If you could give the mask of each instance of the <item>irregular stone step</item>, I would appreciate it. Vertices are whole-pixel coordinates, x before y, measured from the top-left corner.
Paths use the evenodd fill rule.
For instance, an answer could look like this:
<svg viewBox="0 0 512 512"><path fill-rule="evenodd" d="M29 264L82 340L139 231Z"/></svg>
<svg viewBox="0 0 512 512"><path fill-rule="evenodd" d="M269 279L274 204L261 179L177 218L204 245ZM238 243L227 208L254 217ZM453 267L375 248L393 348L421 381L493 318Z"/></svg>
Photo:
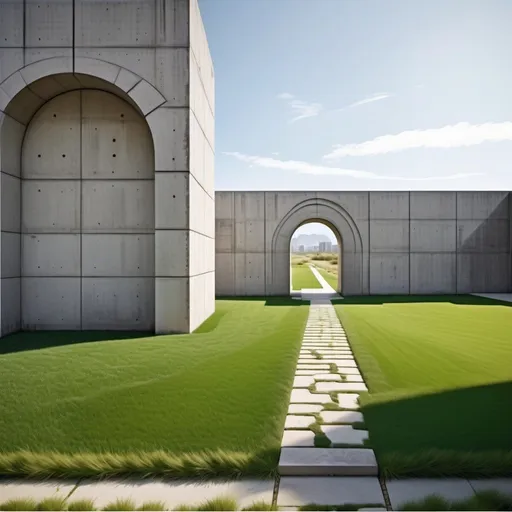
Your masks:
<svg viewBox="0 0 512 512"><path fill-rule="evenodd" d="M322 430L333 444L344 445L359 445L363 446L364 441L368 439L368 431L356 429L349 425L322 425Z"/></svg>
<svg viewBox="0 0 512 512"><path fill-rule="evenodd" d="M315 379L311 376L295 376L293 384L293 388L307 388L312 384L314 383Z"/></svg>
<svg viewBox="0 0 512 512"><path fill-rule="evenodd" d="M362 413L355 411L322 411L320 414L325 424L352 424L358 422L362 422L364 419Z"/></svg>
<svg viewBox="0 0 512 512"><path fill-rule="evenodd" d="M379 474L376 459L373 450L362 448L290 448L282 448L278 468L281 475L294 476L302 476L306 475L315 476L371 476Z"/></svg>
<svg viewBox="0 0 512 512"><path fill-rule="evenodd" d="M355 410L359 409L358 398L359 400L359 394L353 393L338 393L338 404L340 408Z"/></svg>
<svg viewBox="0 0 512 512"><path fill-rule="evenodd" d="M298 415L287 415L285 422L285 429L308 429L310 425L316 421L314 417L309 415L310 416Z"/></svg>
<svg viewBox="0 0 512 512"><path fill-rule="evenodd" d="M315 434L310 430L285 430L282 437L281 446L284 447L314 447L314 442Z"/></svg>
<svg viewBox="0 0 512 512"><path fill-rule="evenodd" d="M290 403L309 404L307 403L317 404L321 404L328 403L332 401L329 394L315 393L316 394L311 393L306 389L292 389L290 399Z"/></svg>
<svg viewBox="0 0 512 512"><path fill-rule="evenodd" d="M290 404L288 410L288 414L300 414L315 413L319 413L324 407L320 404Z"/></svg>
<svg viewBox="0 0 512 512"><path fill-rule="evenodd" d="M320 382L316 384L317 391L322 392L351 391L367 391L367 387L364 383L350 382L343 382L339 383L333 382Z"/></svg>

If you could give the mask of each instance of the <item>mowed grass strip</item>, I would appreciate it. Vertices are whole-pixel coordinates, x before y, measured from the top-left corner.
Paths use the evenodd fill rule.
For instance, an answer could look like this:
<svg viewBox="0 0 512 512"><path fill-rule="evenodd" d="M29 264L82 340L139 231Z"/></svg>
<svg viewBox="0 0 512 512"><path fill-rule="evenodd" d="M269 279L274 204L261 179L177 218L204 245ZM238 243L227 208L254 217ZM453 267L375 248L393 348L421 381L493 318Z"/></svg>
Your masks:
<svg viewBox="0 0 512 512"><path fill-rule="evenodd" d="M332 288L337 291L338 287L338 276L320 267L316 267L321 276L325 279Z"/></svg>
<svg viewBox="0 0 512 512"><path fill-rule="evenodd" d="M315 289L322 288L318 280L315 276L311 270L308 265L292 265L291 271L292 273L292 290L311 289Z"/></svg>
<svg viewBox="0 0 512 512"><path fill-rule="evenodd" d="M289 299L218 300L216 312L196 333L189 335L134 337L120 332L118 340L113 333L20 333L0 340L0 394L0 454L8 461L8 454L29 452L75 454L107 453L123 455L153 453L158 467L158 451L182 457L184 474L189 463L183 457L191 453L222 466L229 457L221 455L232 452L249 462L260 455L276 465L288 401L308 310L307 303Z"/></svg>
<svg viewBox="0 0 512 512"><path fill-rule="evenodd" d="M394 476L466 474L475 475L512 474L512 337L512 308L508 304L472 296L454 297L375 297L347 299L336 304L335 308L348 335L351 346L370 391L361 398L365 421L382 470Z"/></svg>

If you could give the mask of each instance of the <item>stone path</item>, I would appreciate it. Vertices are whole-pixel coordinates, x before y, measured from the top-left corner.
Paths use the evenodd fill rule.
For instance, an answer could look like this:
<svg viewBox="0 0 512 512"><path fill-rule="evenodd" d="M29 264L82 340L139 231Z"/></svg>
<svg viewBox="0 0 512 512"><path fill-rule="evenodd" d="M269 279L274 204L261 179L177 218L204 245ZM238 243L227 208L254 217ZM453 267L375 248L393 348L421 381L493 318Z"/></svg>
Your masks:
<svg viewBox="0 0 512 512"><path fill-rule="evenodd" d="M358 394L367 389L352 353L344 330L330 301L319 298L311 302L308 320L304 334L282 439L279 469L281 475L343 475L360 476L377 475L378 468L373 450L364 447L369 435L364 428L364 417L359 411Z"/></svg>
<svg viewBox="0 0 512 512"><path fill-rule="evenodd" d="M333 289L329 283L325 280L321 274L317 269L315 266L310 264L309 267L321 285L322 287L322 291L329 293L336 293L336 290Z"/></svg>

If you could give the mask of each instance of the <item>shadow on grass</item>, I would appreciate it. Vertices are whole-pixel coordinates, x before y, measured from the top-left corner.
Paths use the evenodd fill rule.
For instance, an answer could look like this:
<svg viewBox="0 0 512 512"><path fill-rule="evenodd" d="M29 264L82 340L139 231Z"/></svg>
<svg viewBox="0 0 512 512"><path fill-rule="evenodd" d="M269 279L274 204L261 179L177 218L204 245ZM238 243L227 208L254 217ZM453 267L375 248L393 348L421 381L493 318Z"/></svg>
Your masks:
<svg viewBox="0 0 512 512"><path fill-rule="evenodd" d="M260 296L231 296L233 297L226 296L221 297L216 297L216 301L239 301L246 302L265 302L265 306L302 306L307 305L311 302L309 300L305 300L295 299L289 296L274 296L270 297Z"/></svg>
<svg viewBox="0 0 512 512"><path fill-rule="evenodd" d="M0 340L0 355L4 354L62 346L93 342L115 340L122 340L140 338L144 338L150 336L154 336L154 333L137 331L28 331L10 334Z"/></svg>
<svg viewBox="0 0 512 512"><path fill-rule="evenodd" d="M469 295L387 295L377 296L349 296L343 299L335 300L332 301L333 304L348 305L377 305L399 303L449 303L459 305L503 306L512 307L512 303L493 299Z"/></svg>
<svg viewBox="0 0 512 512"><path fill-rule="evenodd" d="M501 383L447 391L425 395L404 398L387 394L362 397L362 410L370 435L370 442L376 453L381 469L387 476L464 476L469 477L507 475L512 475L512 382Z"/></svg>

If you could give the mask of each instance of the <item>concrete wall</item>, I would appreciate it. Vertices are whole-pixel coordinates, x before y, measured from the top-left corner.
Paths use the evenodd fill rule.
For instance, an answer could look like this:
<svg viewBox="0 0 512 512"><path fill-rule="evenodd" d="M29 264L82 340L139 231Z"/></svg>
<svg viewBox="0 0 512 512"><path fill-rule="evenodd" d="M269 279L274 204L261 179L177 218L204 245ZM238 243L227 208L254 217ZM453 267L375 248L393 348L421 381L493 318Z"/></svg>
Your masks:
<svg viewBox="0 0 512 512"><path fill-rule="evenodd" d="M289 244L294 231L300 225L309 221L323 221L341 237L343 247L342 292L346 295L387 294L449 294L479 292L511 292L511 198L508 192L216 192L216 295L268 295L289 293Z"/></svg>
<svg viewBox="0 0 512 512"><path fill-rule="evenodd" d="M1 306L3 335L25 326L76 328L80 318L81 328L138 328L154 327L157 332L190 332L209 316L214 310L214 229L213 220L214 76L207 41L196 0L152 0L92 2L88 0L48 0L44 2L0 0L0 169L2 173ZM125 101L141 119L137 131L149 128L151 149L132 143L136 132L114 135L119 124L109 119L116 101L96 103L102 106L101 138L87 136L86 119L73 113L71 97L98 89ZM26 162L30 177L22 176L20 159L22 139L34 116L41 120L45 110L65 101L71 102L58 108L71 129L65 138L51 116L33 129L46 151ZM51 292L70 309L62 320L51 311L32 318L25 312L39 309L32 303L42 288L45 298ZM50 201L58 189L59 207L40 206L42 213L31 216L26 199L45 195ZM61 270L56 247L82 259L79 263L66 261ZM91 246L108 256L106 266L98 269ZM37 253L31 253L30 244L41 247L43 234L57 237ZM115 191L94 185L109 172ZM52 180L50 184L34 189L35 180ZM82 138L70 136L75 128L83 131ZM38 265L41 259L55 263ZM82 180L75 173L79 165ZM57 189L64 178L65 188ZM25 213L22 236L22 209ZM21 261L26 267L22 278ZM40 274L28 275L36 268Z"/></svg>

